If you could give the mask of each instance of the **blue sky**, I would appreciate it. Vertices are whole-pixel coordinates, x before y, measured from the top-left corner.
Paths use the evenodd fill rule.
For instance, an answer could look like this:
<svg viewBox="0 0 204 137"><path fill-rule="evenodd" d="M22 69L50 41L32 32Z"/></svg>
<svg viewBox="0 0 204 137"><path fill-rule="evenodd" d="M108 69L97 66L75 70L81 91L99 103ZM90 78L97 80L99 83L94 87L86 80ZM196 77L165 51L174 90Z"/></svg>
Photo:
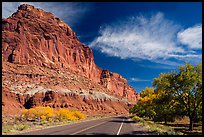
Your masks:
<svg viewBox="0 0 204 137"><path fill-rule="evenodd" d="M78 3L76 2L55 3L49 2L30 2L29 4L53 13L59 17L72 27L81 42L92 48L96 64L100 67L120 74L127 79L129 83L138 93L146 87L151 87L152 85L153 78L158 77L161 72L169 72L173 70L178 70L178 65L183 65L185 61L187 61L195 65L202 61L202 2L89 2ZM12 2L8 3L3 3L2 14L3 17L7 17L17 10L17 6L26 2Z"/></svg>

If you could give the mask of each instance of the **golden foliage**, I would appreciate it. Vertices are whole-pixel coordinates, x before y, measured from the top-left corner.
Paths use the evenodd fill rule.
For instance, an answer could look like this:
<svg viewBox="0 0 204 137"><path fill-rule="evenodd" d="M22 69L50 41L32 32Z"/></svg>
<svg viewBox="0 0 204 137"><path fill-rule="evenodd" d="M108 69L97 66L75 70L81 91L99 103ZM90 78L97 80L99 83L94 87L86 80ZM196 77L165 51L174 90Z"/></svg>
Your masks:
<svg viewBox="0 0 204 137"><path fill-rule="evenodd" d="M39 106L34 108L28 109L24 109L22 112L22 118L26 119L27 120L35 120L33 121L41 120L45 120L49 121L56 120L62 121L63 120L69 120L73 121L75 120L84 119L85 117L85 115L78 111L73 111L63 108L62 108L58 110L54 110L53 108L47 107L45 107Z"/></svg>

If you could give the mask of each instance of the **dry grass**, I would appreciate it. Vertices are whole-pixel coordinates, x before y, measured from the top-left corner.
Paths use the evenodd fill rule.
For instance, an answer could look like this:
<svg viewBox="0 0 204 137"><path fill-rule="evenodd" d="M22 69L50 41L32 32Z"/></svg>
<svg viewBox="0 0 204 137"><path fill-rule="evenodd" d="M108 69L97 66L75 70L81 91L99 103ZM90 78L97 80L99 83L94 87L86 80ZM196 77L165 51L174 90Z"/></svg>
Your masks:
<svg viewBox="0 0 204 137"><path fill-rule="evenodd" d="M193 127L193 131L189 131L189 118L187 117L183 117L185 118L178 119L177 118L175 122L169 122L166 124L163 123L165 122L153 122L146 119L145 120L145 124L144 124L149 131L156 131L160 133L161 134L168 134L172 135L170 134L187 135L202 135L202 123L195 123ZM140 125L143 125L141 120Z"/></svg>
<svg viewBox="0 0 204 137"><path fill-rule="evenodd" d="M71 121L70 119L62 120L61 121L58 119L51 121L41 120L40 122L38 121L21 121L23 120L19 119L19 116L7 116L3 115L4 122L2 124L2 134L5 135L17 134L17 133L26 131L31 130L38 129L42 129L50 126L54 126L67 124L74 123L87 120L91 120L103 118L107 117L111 117L109 116L105 115L98 115L88 116L83 119L79 119L80 116L81 118L81 114L79 113L75 113L75 116L79 118L77 119L79 120L75 120ZM61 114L64 114L63 110Z"/></svg>
<svg viewBox="0 0 204 137"><path fill-rule="evenodd" d="M202 135L202 123L194 123L193 127L193 131L189 131L189 118L187 117L185 117L181 119L178 119L174 122L170 122L167 124L170 128L171 127L176 131L181 132L185 135Z"/></svg>
<svg viewBox="0 0 204 137"><path fill-rule="evenodd" d="M25 130L33 128L36 128L50 126L64 124L72 123L73 121L77 121L83 119L85 119L85 115L78 111L74 110L70 110L63 108L57 110L49 107L34 107L36 108L27 109L23 110L21 115L19 116L4 116L4 121L2 124L2 134L9 134L14 133Z"/></svg>
<svg viewBox="0 0 204 137"><path fill-rule="evenodd" d="M140 121L139 124L149 131L154 132L160 133L158 134L160 135L184 135L180 132L177 132L172 128L171 127L156 123L152 121Z"/></svg>
<svg viewBox="0 0 204 137"><path fill-rule="evenodd" d="M154 122L147 119L143 119L137 116L135 116L131 119L134 120L135 120L140 124L138 125L142 126L149 131L157 132L161 135L202 135L202 123L195 123L193 129L193 131L189 131L189 121L188 117L185 117L181 119L177 119L175 122L167 123L169 124L164 124L164 122Z"/></svg>

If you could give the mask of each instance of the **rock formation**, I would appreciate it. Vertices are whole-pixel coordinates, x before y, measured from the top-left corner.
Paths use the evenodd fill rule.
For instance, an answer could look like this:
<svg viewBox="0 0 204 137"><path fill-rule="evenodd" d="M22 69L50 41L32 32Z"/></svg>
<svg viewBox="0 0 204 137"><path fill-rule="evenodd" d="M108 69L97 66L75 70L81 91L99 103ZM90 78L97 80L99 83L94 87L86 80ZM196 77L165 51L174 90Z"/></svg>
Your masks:
<svg viewBox="0 0 204 137"><path fill-rule="evenodd" d="M79 41L76 35L68 25L51 13L42 10L26 4L19 6L17 11L7 18L2 20L2 99L3 113L10 113L9 107L17 110L15 113L20 109L24 108L28 108L40 105L55 107L64 107L77 109L89 113L128 113L128 105L126 104L136 103L139 97L136 92L131 86L127 84L127 80L120 75L100 68L94 63L94 57L91 49Z"/></svg>

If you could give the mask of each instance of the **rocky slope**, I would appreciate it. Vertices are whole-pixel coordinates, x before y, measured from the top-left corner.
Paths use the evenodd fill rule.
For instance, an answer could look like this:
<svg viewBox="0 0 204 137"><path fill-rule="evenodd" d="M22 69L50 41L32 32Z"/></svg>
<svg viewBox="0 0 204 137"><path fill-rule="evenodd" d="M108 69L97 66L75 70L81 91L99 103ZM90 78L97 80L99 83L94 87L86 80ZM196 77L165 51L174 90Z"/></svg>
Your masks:
<svg viewBox="0 0 204 137"><path fill-rule="evenodd" d="M100 68L94 63L94 59L92 51L89 47L81 43L71 28L65 23L51 13L42 10L29 5L24 4L19 6L18 10L9 17L5 19L2 19L2 87L2 99L3 113L11 113L10 108L17 110L11 112L16 113L20 111L18 109L34 107L40 105L56 107L66 107L80 110L89 113L127 113L128 109L128 105L126 104L136 103L139 97L134 90L121 75Z"/></svg>

